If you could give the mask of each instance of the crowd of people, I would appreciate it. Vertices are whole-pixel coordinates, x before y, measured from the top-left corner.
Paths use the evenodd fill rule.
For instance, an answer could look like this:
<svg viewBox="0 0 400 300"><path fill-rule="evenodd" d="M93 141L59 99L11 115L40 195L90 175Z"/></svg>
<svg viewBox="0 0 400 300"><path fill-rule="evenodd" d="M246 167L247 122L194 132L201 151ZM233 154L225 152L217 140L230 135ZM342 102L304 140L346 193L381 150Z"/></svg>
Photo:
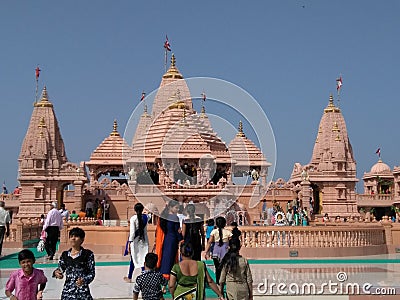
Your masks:
<svg viewBox="0 0 400 300"><path fill-rule="evenodd" d="M137 203L134 207L135 214L130 218L130 230L125 253L130 256L129 272L123 280L133 283L133 299L137 299L140 292L144 300L163 299L167 289L175 300L205 299L205 287L209 286L220 299L240 299L252 299L252 277L248 262L239 252L241 247L240 238L241 233L235 222L231 224L232 230L226 228L226 220L223 216L208 220L206 228L202 218L196 215L196 206L189 202L183 211L181 203L170 199L158 219L154 246L150 245L147 228L149 219L141 203ZM95 276L95 257L92 251L82 247L85 237L85 231L78 227L69 230L69 239L70 249L63 252L59 257L58 266L52 273L52 278L65 280L61 296L61 300L78 299L93 299L89 287ZM35 260L34 254L27 248L19 253L18 258L21 269L14 271L10 276L5 289L6 296L12 299L42 299L44 290L48 281L43 271L33 267ZM55 201L47 215L43 217L43 237L48 258L53 261L56 251L56 246L63 224L63 218L75 218L75 210L70 214L63 204L59 210ZM212 258L216 273L216 280L214 281L202 259L202 251L205 251L205 259ZM3 209L0 203L0 223ZM178 211L183 215L180 222Z"/></svg>
<svg viewBox="0 0 400 300"><path fill-rule="evenodd" d="M150 253L146 248L148 243L146 218L143 212L143 207L140 203L135 205L136 214L130 218L130 231L127 252L131 252L131 262L128 275L123 279L128 282L134 282L134 300L141 292L143 299L162 299L167 284L172 298L177 300L194 299L204 299L206 285L208 285L220 299L225 299L224 293L228 299L252 299L252 277L248 262L239 253L241 245L240 240L241 233L236 223L232 223L232 230L225 229L226 220L223 216L208 220L206 228L204 228L203 220L195 214L195 204L189 203L183 210L179 202L170 200L161 214L156 227L155 243ZM216 274L216 281L211 277L201 256L202 251L205 251L205 259L212 258L214 263ZM132 279L133 268L141 268L140 275ZM180 221L179 214L184 216ZM141 259L136 263L134 259ZM143 238L140 237L143 232Z"/></svg>
<svg viewBox="0 0 400 300"><path fill-rule="evenodd" d="M292 201L288 201L286 207L286 211L280 206L279 202L275 201L272 202L272 207L268 208L267 207L265 198L263 201L262 210L260 217L260 222L262 225L273 226L308 226L311 216L313 210L311 198L310 199L310 203L309 210L306 205L304 207L299 199L296 199ZM255 220L253 225L260 225Z"/></svg>

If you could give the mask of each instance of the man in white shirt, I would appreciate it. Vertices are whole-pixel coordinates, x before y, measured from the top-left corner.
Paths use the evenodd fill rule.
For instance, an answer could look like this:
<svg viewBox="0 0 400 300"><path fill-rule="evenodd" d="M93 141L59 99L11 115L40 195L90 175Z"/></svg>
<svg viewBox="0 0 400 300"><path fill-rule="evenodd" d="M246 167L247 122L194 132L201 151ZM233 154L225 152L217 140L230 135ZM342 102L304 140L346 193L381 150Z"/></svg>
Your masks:
<svg viewBox="0 0 400 300"><path fill-rule="evenodd" d="M53 260L56 252L56 247L60 233L60 231L63 227L63 223L61 214L59 210L57 210L57 202L52 202L52 208L47 215L46 219L43 226L43 230L46 231L47 235L45 245L45 249L48 255L50 260Z"/></svg>
<svg viewBox="0 0 400 300"><path fill-rule="evenodd" d="M61 209L59 211L61 214L62 218L64 218L68 221L69 220L69 216L70 214L68 210L66 208L64 203L62 204L61 205Z"/></svg>
<svg viewBox="0 0 400 300"><path fill-rule="evenodd" d="M9 212L4 209L5 205L5 203L4 201L0 201L0 255L1 257L3 242L4 236L8 237L10 232L9 229L10 217Z"/></svg>

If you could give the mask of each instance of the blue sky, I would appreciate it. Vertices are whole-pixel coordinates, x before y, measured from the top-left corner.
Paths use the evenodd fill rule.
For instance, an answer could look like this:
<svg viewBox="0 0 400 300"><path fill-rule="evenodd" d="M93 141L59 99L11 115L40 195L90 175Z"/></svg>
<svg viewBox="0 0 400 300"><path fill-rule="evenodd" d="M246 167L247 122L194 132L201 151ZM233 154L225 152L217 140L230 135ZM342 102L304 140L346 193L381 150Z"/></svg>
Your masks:
<svg viewBox="0 0 400 300"><path fill-rule="evenodd" d="M121 132L138 103L142 90L151 91L158 87L164 70L163 42L167 33L177 60L177 66L186 78L204 76L226 80L243 88L257 100L267 115L275 134L277 151L276 177L289 179L294 162L309 163L322 112L328 102L329 94L336 94L335 80L341 73L343 78L340 106L345 118L356 161L359 179L377 161L376 148L381 147L382 158L391 168L400 164L398 151L400 142L397 126L400 104L398 93L400 62L400 1L300 1L179 1L8 1L0 3L1 71L0 81L2 145L0 159L0 178L11 190L17 183L18 156L33 108L35 89L34 69L38 63L42 69L39 86L46 85L58 119L69 160L73 162L88 160L91 153L111 131L113 120L117 118Z"/></svg>

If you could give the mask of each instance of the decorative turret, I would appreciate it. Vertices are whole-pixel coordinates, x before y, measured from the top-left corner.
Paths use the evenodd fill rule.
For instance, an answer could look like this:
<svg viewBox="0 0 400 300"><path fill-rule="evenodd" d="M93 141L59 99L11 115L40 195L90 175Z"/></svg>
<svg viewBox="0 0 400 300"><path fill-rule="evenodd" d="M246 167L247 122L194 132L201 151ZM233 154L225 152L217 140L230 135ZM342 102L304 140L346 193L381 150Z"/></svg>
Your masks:
<svg viewBox="0 0 400 300"><path fill-rule="evenodd" d="M42 213L46 213L52 201L63 202L63 188L69 184L74 184L76 191L76 198L73 203L70 203L69 209L81 208L81 188L86 179L84 172L80 173L76 164L68 162L63 141L55 114L52 102L50 102L46 87L44 87L40 101L35 103L29 126L22 145L19 157L19 175L18 179L23 190L21 197L21 202L17 217L36 217ZM33 201L37 204L42 204L35 206L35 210L32 210L31 205Z"/></svg>
<svg viewBox="0 0 400 300"><path fill-rule="evenodd" d="M272 165L267 161L265 157L261 151L251 140L247 138L243 131L243 124L240 120L238 128L238 132L235 137L230 143L228 147L234 165L233 168L233 172L234 176L243 176L243 174L250 174L254 170L261 179L261 184L266 187L267 168ZM253 178L254 182L258 181L258 179ZM249 205L253 207L253 204Z"/></svg>
<svg viewBox="0 0 400 300"><path fill-rule="evenodd" d="M21 149L19 160L20 177L24 178L25 170L29 170L28 174L33 170L46 170L51 173L58 169L63 164L67 162L67 158L65 152L64 143L61 135L56 117L54 112L53 105L49 100L46 87L44 87L40 101L35 104L30 123L24 140Z"/></svg>
<svg viewBox="0 0 400 300"><path fill-rule="evenodd" d="M131 149L124 139L120 135L117 129L118 125L116 120L114 120L113 125L113 129L109 136L103 140L103 141L93 152L90 157L90 160L86 164L89 169L91 177L91 182L98 179L102 175L104 170L111 170L117 174L124 173L124 163L127 158L131 156Z"/></svg>
<svg viewBox="0 0 400 300"><path fill-rule="evenodd" d="M351 145L349 140L345 121L339 108L334 105L332 95L330 95L328 106L324 109L324 113L321 119L316 144L315 142L312 158L310 164L314 166L314 169L317 169L321 171L336 171L345 172L346 177L355 177L356 166Z"/></svg>
<svg viewBox="0 0 400 300"><path fill-rule="evenodd" d="M355 185L358 180L356 177L356 163L354 159L352 147L349 140L345 121L340 109L335 106L332 95L330 95L328 104L325 109L319 125L311 160L309 164L302 166L298 163L295 164L291 177L291 181L295 184L303 182L302 174L306 173L308 177L307 183L309 186L304 186L304 189L311 189L313 193L311 198L314 204L314 214L325 213L340 213L340 215L348 215L357 214L355 198ZM308 203L309 199L302 199Z"/></svg>
<svg viewBox="0 0 400 300"><path fill-rule="evenodd" d="M389 166L385 163L379 158L378 162L372 166L370 172L365 172L363 177L364 185L364 194L389 194L393 193L394 189L394 176Z"/></svg>

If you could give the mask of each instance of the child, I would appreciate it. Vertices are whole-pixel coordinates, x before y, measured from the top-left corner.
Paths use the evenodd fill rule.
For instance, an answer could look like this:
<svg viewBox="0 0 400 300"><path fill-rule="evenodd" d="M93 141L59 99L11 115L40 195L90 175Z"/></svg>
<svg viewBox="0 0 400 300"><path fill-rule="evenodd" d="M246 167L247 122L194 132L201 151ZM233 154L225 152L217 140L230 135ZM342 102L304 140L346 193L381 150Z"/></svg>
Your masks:
<svg viewBox="0 0 400 300"><path fill-rule="evenodd" d="M62 253L58 267L53 273L53 277L59 279L63 279L63 273L66 272L66 278L61 296L61 300L78 299L92 300L93 299L90 292L89 285L94 279L95 275L95 266L94 255L91 250L85 249L81 246L84 241L85 233L81 228L75 227L69 233L69 240L72 248Z"/></svg>
<svg viewBox="0 0 400 300"><path fill-rule="evenodd" d="M163 295L167 281L160 272L156 271L156 267L158 259L157 254L153 253L148 253L145 257L145 270L138 276L134 285L133 292L133 300L137 300L138 298L139 292L142 292L142 300L157 300L164 299ZM163 288L160 287L163 286Z"/></svg>
<svg viewBox="0 0 400 300"><path fill-rule="evenodd" d="M231 239L240 239L241 233L241 232L238 228L238 226L237 222L233 222L231 223L232 229L232 235Z"/></svg>
<svg viewBox="0 0 400 300"><path fill-rule="evenodd" d="M31 300L37 300L42 299L44 289L46 285L47 279L43 271L32 267L35 262L35 258L33 252L27 249L23 250L18 253L18 259L21 269L15 271L11 273L10 277L6 285L5 293L7 297L12 300L22 299ZM11 293L14 291L14 294Z"/></svg>

